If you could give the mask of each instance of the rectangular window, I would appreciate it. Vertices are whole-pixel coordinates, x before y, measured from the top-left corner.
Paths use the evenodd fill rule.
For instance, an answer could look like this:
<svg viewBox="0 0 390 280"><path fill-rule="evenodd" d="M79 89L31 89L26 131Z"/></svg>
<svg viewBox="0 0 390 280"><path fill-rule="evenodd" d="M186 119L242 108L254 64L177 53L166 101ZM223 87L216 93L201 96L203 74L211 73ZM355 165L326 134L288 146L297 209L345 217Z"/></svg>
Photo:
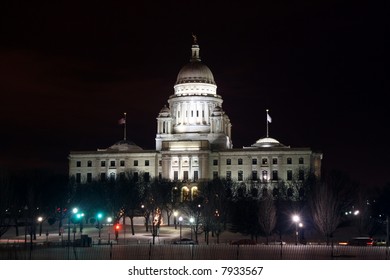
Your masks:
<svg viewBox="0 0 390 280"><path fill-rule="evenodd" d="M123 167L125 166L125 161L123 160L120 161L120 166Z"/></svg>
<svg viewBox="0 0 390 280"><path fill-rule="evenodd" d="M92 167L92 161L89 160L87 163L87 167Z"/></svg>
<svg viewBox="0 0 390 280"><path fill-rule="evenodd" d="M302 181L304 180L304 170L299 170L299 174L298 177L299 175L299 180Z"/></svg>
<svg viewBox="0 0 390 280"><path fill-rule="evenodd" d="M149 166L150 163L149 160L145 160L145 166Z"/></svg>
<svg viewBox="0 0 390 280"><path fill-rule="evenodd" d="M292 176L293 178L292 174L292 170L287 170L287 181L292 181Z"/></svg>
<svg viewBox="0 0 390 280"><path fill-rule="evenodd" d="M199 174L198 176L198 171L194 171L194 181L198 181L198 180Z"/></svg>
<svg viewBox="0 0 390 280"><path fill-rule="evenodd" d="M268 179L268 171L264 170L262 172L262 180L264 181L268 181L269 177Z"/></svg>
<svg viewBox="0 0 390 280"><path fill-rule="evenodd" d="M226 161L226 165L231 165L231 159L227 159Z"/></svg>
<svg viewBox="0 0 390 280"><path fill-rule="evenodd" d="M134 160L133 164L135 165L133 166L138 166L138 160Z"/></svg>
<svg viewBox="0 0 390 280"><path fill-rule="evenodd" d="M243 163L243 161L240 157L238 160L238 165L242 165Z"/></svg>
<svg viewBox="0 0 390 280"><path fill-rule="evenodd" d="M76 164L77 167L81 167L81 161L77 161Z"/></svg>
<svg viewBox="0 0 390 280"><path fill-rule="evenodd" d="M268 163L268 158L262 158L262 163L263 165L267 165Z"/></svg>
<svg viewBox="0 0 390 280"><path fill-rule="evenodd" d="M258 159L254 158L252 160L252 165L257 165L257 160Z"/></svg>
<svg viewBox="0 0 390 280"><path fill-rule="evenodd" d="M76 173L76 183L81 183L81 173Z"/></svg>
<svg viewBox="0 0 390 280"><path fill-rule="evenodd" d="M87 173L87 183L91 183L92 181L92 173Z"/></svg>
<svg viewBox="0 0 390 280"><path fill-rule="evenodd" d="M292 158L288 157L290 158L287 158L287 164L292 164Z"/></svg>
<svg viewBox="0 0 390 280"><path fill-rule="evenodd" d="M162 160L159 160L159 166L162 166Z"/></svg>
<svg viewBox="0 0 390 280"><path fill-rule="evenodd" d="M106 173L102 172L100 175L100 181L105 182L106 180Z"/></svg>
<svg viewBox="0 0 390 280"><path fill-rule="evenodd" d="M183 180L187 181L188 179L188 171L184 171L183 174Z"/></svg>
<svg viewBox="0 0 390 280"><path fill-rule="evenodd" d="M214 159L213 161L213 165L216 166L218 165L218 160Z"/></svg>
<svg viewBox="0 0 390 280"><path fill-rule="evenodd" d="M276 158L274 158L273 157L272 162L274 165L278 164L278 159Z"/></svg>
<svg viewBox="0 0 390 280"><path fill-rule="evenodd" d="M213 179L218 179L218 172L217 171L213 171Z"/></svg>
<svg viewBox="0 0 390 280"><path fill-rule="evenodd" d="M178 179L178 171L174 171L174 181L177 181Z"/></svg>
<svg viewBox="0 0 390 280"><path fill-rule="evenodd" d="M299 164L304 164L304 158L300 157L302 158L299 158Z"/></svg>
<svg viewBox="0 0 390 280"><path fill-rule="evenodd" d="M231 180L231 171L226 171L226 180Z"/></svg>
<svg viewBox="0 0 390 280"><path fill-rule="evenodd" d="M253 170L252 173L252 180L256 181L257 179L258 181L258 175L256 170Z"/></svg>
<svg viewBox="0 0 390 280"><path fill-rule="evenodd" d="M238 171L238 181L243 181L243 171Z"/></svg>
<svg viewBox="0 0 390 280"><path fill-rule="evenodd" d="M196 117L199 117L199 111L197 109L196 113Z"/></svg>
<svg viewBox="0 0 390 280"><path fill-rule="evenodd" d="M273 170L272 173L272 180L277 181L278 179L278 171L277 170Z"/></svg>
<svg viewBox="0 0 390 280"><path fill-rule="evenodd" d="M110 167L115 167L116 162L112 160L111 162L110 160Z"/></svg>
<svg viewBox="0 0 390 280"><path fill-rule="evenodd" d="M101 161L101 164L100 162L101 167L105 167L106 166L106 162L105 161Z"/></svg>

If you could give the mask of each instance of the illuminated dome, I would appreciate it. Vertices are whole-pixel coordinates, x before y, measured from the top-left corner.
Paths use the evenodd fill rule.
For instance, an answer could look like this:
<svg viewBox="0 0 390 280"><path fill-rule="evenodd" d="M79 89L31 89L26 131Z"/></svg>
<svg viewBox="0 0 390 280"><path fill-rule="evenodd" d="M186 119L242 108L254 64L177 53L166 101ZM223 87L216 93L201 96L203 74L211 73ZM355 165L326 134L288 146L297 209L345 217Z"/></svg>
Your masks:
<svg viewBox="0 0 390 280"><path fill-rule="evenodd" d="M171 113L170 115L170 110L165 104L164 107L160 110L159 115L159 117L170 117Z"/></svg>
<svg viewBox="0 0 390 280"><path fill-rule="evenodd" d="M211 84L215 85L214 77L210 69L205 65L201 61L199 54L199 46L195 43L192 47L192 55L191 59L189 63L182 67L177 77L176 84L191 83L204 83Z"/></svg>
<svg viewBox="0 0 390 280"><path fill-rule="evenodd" d="M256 142L256 143L251 146L254 147L259 147L263 148L272 147L284 147L284 145L280 143L280 142L273 138L269 137L264 137L266 138L262 138L257 141Z"/></svg>

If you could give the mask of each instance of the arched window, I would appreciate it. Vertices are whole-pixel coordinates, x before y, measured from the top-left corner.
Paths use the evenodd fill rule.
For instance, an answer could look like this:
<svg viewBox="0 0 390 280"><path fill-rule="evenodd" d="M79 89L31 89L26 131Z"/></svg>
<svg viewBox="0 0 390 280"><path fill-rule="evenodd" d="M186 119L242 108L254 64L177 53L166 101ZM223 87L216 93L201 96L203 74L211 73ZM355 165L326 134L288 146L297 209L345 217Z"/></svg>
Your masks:
<svg viewBox="0 0 390 280"><path fill-rule="evenodd" d="M189 187L183 187L182 190L182 201L190 201L190 192L188 188Z"/></svg>

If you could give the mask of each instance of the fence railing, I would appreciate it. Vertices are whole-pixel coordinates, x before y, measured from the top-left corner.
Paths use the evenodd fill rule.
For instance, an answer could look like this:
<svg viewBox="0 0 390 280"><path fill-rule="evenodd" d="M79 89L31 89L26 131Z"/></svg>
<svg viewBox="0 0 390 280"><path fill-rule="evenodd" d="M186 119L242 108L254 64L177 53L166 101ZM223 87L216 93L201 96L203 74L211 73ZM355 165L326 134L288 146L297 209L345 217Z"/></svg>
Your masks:
<svg viewBox="0 0 390 280"><path fill-rule="evenodd" d="M162 244L158 245L146 244L119 245L113 244L95 245L84 247L73 246L76 244L59 243L53 243L31 244L15 243L2 244L0 247L0 259L15 260L24 260L28 259L41 260L64 260L68 259L77 260L123 260L127 259L140 260L207 260L205 259L248 260L260 259L269 260L324 260L341 259L364 260L384 260L389 259L389 248L383 247L334 246L316 245L231 245L222 244L202 245L184 245Z"/></svg>

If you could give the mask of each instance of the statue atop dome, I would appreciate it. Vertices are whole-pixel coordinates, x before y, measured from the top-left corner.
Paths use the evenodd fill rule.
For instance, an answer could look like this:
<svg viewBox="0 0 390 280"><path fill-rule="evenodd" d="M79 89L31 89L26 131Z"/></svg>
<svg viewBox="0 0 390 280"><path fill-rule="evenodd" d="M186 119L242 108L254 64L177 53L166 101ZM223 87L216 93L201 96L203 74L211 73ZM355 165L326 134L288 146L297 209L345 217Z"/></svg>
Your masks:
<svg viewBox="0 0 390 280"><path fill-rule="evenodd" d="M196 45L197 43L197 36L194 34L192 34L193 40L193 44Z"/></svg>

